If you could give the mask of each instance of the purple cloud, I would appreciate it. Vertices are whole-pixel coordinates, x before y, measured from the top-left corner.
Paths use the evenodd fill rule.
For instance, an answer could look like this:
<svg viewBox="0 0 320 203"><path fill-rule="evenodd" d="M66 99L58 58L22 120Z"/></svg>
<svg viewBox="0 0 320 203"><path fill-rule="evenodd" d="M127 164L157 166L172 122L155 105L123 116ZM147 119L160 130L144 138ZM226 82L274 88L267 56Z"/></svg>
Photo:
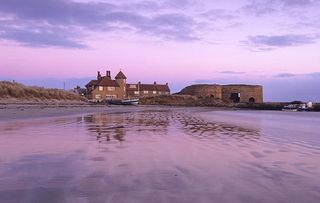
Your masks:
<svg viewBox="0 0 320 203"><path fill-rule="evenodd" d="M247 37L247 39L244 43L254 49L260 51L268 51L277 48L279 48L297 46L308 44L315 43L317 39L315 36L307 35L293 35L288 34L290 35L281 35L267 36L263 35L251 36Z"/></svg>
<svg viewBox="0 0 320 203"><path fill-rule="evenodd" d="M223 71L219 73L226 74L237 75L241 74L245 74L245 72L235 71Z"/></svg>
<svg viewBox="0 0 320 203"><path fill-rule="evenodd" d="M314 73L301 74L285 73L280 73L273 76L273 77L280 78L285 78L300 77L305 77L320 78L320 72L312 72Z"/></svg>
<svg viewBox="0 0 320 203"><path fill-rule="evenodd" d="M267 14L271 14L277 12L285 12L289 9L294 9L298 8L303 9L307 7L310 7L319 6L319 0L251 0L241 9L244 11L250 14L255 14L253 15L259 16Z"/></svg>
<svg viewBox="0 0 320 203"><path fill-rule="evenodd" d="M299 74L285 73L281 73L274 75L274 77L279 78L287 78L301 76Z"/></svg>
<svg viewBox="0 0 320 203"><path fill-rule="evenodd" d="M194 29L199 25L194 19L184 14L178 13L157 14L153 15L143 15L139 12L127 11L123 7L116 4L88 2L84 3L67 0L31 0L27 1L21 0L11 0L13 1L0 0L0 16L12 16L14 17L6 20L0 21L0 27L1 31L0 38L4 39L13 40L24 45L45 46L58 46L76 48L82 48L87 46L76 41L81 41L82 37L86 35L86 31L106 32L110 31L119 30L124 26L132 28L133 32L148 34L168 40L187 41L200 39L195 36ZM138 4L140 6L157 8L157 4L149 2L150 3ZM173 6L184 2L182 1L176 1ZM34 25L37 25L36 32L32 31ZM136 2L133 6L138 6Z"/></svg>

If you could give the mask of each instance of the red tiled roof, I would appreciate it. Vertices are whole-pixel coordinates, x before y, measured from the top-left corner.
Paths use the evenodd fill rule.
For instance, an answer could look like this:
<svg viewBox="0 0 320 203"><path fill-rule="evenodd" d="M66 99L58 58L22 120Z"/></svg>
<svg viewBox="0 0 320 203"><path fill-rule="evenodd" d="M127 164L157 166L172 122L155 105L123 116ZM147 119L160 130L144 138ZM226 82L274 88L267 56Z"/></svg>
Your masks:
<svg viewBox="0 0 320 203"><path fill-rule="evenodd" d="M89 86L96 85L97 84L97 80L92 80L87 84L85 85L86 87Z"/></svg>
<svg viewBox="0 0 320 203"><path fill-rule="evenodd" d="M169 86L167 85L157 85L159 84L156 85L157 91L170 92Z"/></svg>
<svg viewBox="0 0 320 203"><path fill-rule="evenodd" d="M156 90L156 85L152 84L140 84L139 86L139 90L142 91L156 91L157 89Z"/></svg>
<svg viewBox="0 0 320 203"><path fill-rule="evenodd" d="M115 79L127 79L127 78L121 70L115 77Z"/></svg>
<svg viewBox="0 0 320 203"><path fill-rule="evenodd" d="M106 76L102 77L98 80L96 85L101 86L106 86L119 87L119 84L114 80L113 80L110 78Z"/></svg>
<svg viewBox="0 0 320 203"><path fill-rule="evenodd" d="M137 91L138 89L138 84L126 84L126 89L129 91ZM135 88L130 87L131 85L135 85Z"/></svg>
<svg viewBox="0 0 320 203"><path fill-rule="evenodd" d="M154 84L127 84L126 87L127 91L155 91L170 92L169 86L168 85ZM131 85L136 85L136 88L130 88Z"/></svg>

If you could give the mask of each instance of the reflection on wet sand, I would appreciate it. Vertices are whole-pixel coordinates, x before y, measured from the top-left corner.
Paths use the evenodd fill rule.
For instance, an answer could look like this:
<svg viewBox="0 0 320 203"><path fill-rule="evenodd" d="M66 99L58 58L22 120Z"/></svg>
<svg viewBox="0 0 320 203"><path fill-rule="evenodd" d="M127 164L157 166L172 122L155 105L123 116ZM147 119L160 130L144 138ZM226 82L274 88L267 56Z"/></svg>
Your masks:
<svg viewBox="0 0 320 203"><path fill-rule="evenodd" d="M299 128L292 130L286 128L279 132L279 125L275 118L267 118L265 122L259 123L252 121L252 126L248 127L205 119L187 108L170 109L135 108L131 111L102 113L72 117L17 121L0 125L0 202L17 203L31 203L35 202L58 203L76 202L81 203L106 203L145 203L182 202L186 203L203 202L229 202L233 203L261 202L304 202L317 203L320 197L320 162L319 153L320 148L318 136L312 136ZM314 126L313 133L317 133L317 126ZM272 125L265 126L270 121ZM281 123L285 119L281 116Z"/></svg>
<svg viewBox="0 0 320 203"><path fill-rule="evenodd" d="M143 112L127 113L105 114L98 114L84 117L84 119L87 124L88 131L96 133L97 140L100 142L104 139L109 142L112 138L121 142L124 141L127 131L134 132L156 132L164 135L168 133L168 129L171 125L182 129L187 134L196 138L207 138L213 136L226 138L231 137L249 139L255 139L259 138L259 130L255 129L250 129L227 124L210 122L193 116L187 113L171 111L160 111L156 112L152 111L141 111Z"/></svg>

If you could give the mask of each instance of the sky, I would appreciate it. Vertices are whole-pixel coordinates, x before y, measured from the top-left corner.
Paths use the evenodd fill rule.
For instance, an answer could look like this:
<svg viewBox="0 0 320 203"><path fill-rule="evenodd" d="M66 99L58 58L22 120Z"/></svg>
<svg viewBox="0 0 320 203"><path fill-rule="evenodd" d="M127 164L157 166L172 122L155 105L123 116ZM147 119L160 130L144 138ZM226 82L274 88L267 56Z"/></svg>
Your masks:
<svg viewBox="0 0 320 203"><path fill-rule="evenodd" d="M111 70L112 77L121 69L128 78L128 82L161 83L168 82L173 93L188 85L199 83L207 83L230 84L235 83L260 84L264 86L264 97L266 101L311 100L320 102L320 0L178 0L9 0L0 0L0 80L13 80L30 85L63 88L63 82L68 89L78 85L84 85L100 71L104 74L106 70Z"/></svg>

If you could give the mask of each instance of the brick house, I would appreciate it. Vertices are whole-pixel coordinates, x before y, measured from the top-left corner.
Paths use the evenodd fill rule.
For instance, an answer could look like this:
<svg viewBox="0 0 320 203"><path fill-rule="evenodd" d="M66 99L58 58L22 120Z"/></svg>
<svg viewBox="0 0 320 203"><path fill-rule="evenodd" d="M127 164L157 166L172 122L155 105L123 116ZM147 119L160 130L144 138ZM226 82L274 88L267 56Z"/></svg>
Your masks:
<svg viewBox="0 0 320 203"><path fill-rule="evenodd" d="M127 98L136 98L152 96L161 95L166 95L170 94L170 89L168 83L164 84L157 84L155 81L154 84L141 84L141 82L134 84L127 84L126 81L127 78L121 70L116 76L114 80L112 80L110 71L106 71L106 76L101 76L99 71L96 80L92 80L86 85L87 95L88 99L95 101L100 101L112 99L119 99L121 100Z"/></svg>
<svg viewBox="0 0 320 203"><path fill-rule="evenodd" d="M138 84L127 84L126 88L127 90L127 97L130 98L136 98L153 96L162 95L168 95L170 94L170 90L168 84L169 83L163 84L157 84L155 81L154 84L141 84L141 82L136 83Z"/></svg>

